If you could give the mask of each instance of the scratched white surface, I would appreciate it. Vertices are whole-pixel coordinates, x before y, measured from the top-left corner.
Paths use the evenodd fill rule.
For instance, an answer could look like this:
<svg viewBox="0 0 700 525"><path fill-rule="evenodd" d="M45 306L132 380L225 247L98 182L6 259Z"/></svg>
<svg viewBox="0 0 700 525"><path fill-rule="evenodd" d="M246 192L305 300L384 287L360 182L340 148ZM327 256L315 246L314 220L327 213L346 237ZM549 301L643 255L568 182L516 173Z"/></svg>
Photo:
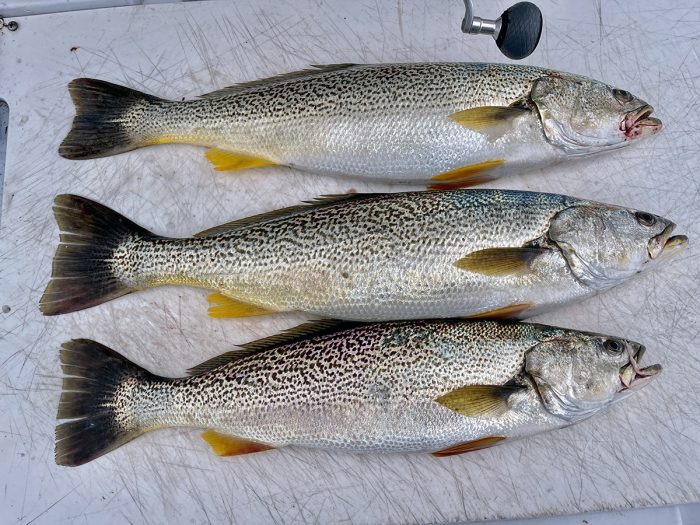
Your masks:
<svg viewBox="0 0 700 525"><path fill-rule="evenodd" d="M662 269L599 297L538 318L542 322L621 335L646 343L649 359L661 362L666 370L653 385L599 417L570 428L475 453L443 459L422 455L372 456L290 449L225 459L214 457L195 429L153 432L94 462L74 470L54 465L53 435L60 385L57 347L71 337L92 337L156 372L172 376L239 343L270 334L305 319L302 315L248 320L213 320L206 316L205 290L163 288L131 295L87 311L55 318L42 318L36 305L47 281L58 234L50 209L54 195L69 191L97 199L158 233L183 236L229 220L295 203L322 193L397 189L306 175L283 169L228 175L212 172L198 147L163 146L96 161L71 162L55 153L74 115L65 84L76 76L92 76L125 84L166 97L189 97L233 83L300 68L312 63L451 60L504 61L491 40L461 35L462 1L405 0L391 1L250 0L124 8L19 19L20 31L0 34L0 96L10 104L9 144L0 236L0 304L11 308L0 317L0 505L5 523L117 522L354 523L420 523L543 515L700 500L699 316L700 306L700 203L698 107L700 7L696 0L620 2L539 2L547 23L539 49L525 62L589 75L634 92L653 105L666 127L658 138L634 149L499 181L496 186L559 192L640 208L672 218L691 239L691 250ZM500 14L508 3L477 2L481 16Z"/></svg>

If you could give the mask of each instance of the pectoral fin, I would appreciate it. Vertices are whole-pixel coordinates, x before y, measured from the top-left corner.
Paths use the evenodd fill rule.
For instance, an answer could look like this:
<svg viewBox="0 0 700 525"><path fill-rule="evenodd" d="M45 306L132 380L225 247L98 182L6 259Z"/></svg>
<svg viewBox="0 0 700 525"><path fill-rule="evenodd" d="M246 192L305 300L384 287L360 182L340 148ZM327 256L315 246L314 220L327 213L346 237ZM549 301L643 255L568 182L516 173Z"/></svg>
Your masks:
<svg viewBox="0 0 700 525"><path fill-rule="evenodd" d="M515 119L529 112L529 110L517 107L497 106L482 106L468 109L451 114L449 118L462 126L477 132L481 132L493 135L501 135L511 127Z"/></svg>
<svg viewBox="0 0 700 525"><path fill-rule="evenodd" d="M241 170L262 167L274 166L278 164L265 158L227 150L216 147L210 149L205 152L205 157L213 164L215 171Z"/></svg>
<svg viewBox="0 0 700 525"><path fill-rule="evenodd" d="M259 316L274 313L273 311L253 305L242 302L220 293L213 293L208 296L208 301L213 304L208 309L209 316L215 318L233 318Z"/></svg>
<svg viewBox="0 0 700 525"><path fill-rule="evenodd" d="M202 434L202 438L210 445L214 453L220 456L232 456L264 451L274 449L275 447L225 434L222 434L210 429L206 431Z"/></svg>
<svg viewBox="0 0 700 525"><path fill-rule="evenodd" d="M491 276L504 276L523 275L531 271L531 263L539 256L547 252L547 248L524 247L516 248L491 248L475 251L458 260L455 264L460 269Z"/></svg>
<svg viewBox="0 0 700 525"><path fill-rule="evenodd" d="M510 395L524 388L516 385L471 385L454 390L436 399L436 402L462 415L469 417L497 417L503 414L508 408L508 399Z"/></svg>
<svg viewBox="0 0 700 525"><path fill-rule="evenodd" d="M486 448L493 446L501 441L507 439L503 436L491 436L481 439L458 444L448 448L438 451L432 453L433 456L438 457L443 457L455 455Z"/></svg>

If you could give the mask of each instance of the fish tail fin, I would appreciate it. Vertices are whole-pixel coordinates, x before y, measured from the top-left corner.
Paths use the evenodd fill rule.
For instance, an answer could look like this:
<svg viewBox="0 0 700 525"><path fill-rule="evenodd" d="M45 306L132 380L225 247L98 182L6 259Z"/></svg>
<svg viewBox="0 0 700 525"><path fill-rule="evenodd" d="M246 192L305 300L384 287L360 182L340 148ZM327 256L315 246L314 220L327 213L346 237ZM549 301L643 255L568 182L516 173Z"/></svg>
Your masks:
<svg viewBox="0 0 700 525"><path fill-rule="evenodd" d="M133 392L133 386L140 383L162 379L129 361L116 352L94 341L86 339L75 339L63 344L60 353L60 358L64 375L62 392L59 403L57 419L71 419L56 426L55 460L58 465L77 466L90 461L126 443L152 428L142 425L139 421L136 410L139 399Z"/></svg>
<svg viewBox="0 0 700 525"><path fill-rule="evenodd" d="M69 91L76 109L76 114L70 131L59 147L59 154L66 159L88 159L108 156L128 151L153 143L164 142L158 128L154 123L160 121L153 118L168 101L132 89L96 79L79 78L69 82ZM143 124L148 120L148 125Z"/></svg>
<svg viewBox="0 0 700 525"><path fill-rule="evenodd" d="M86 198L73 195L58 195L54 202L54 215L61 231L60 242L53 260L52 277L40 301L40 311L49 316L78 311L124 295L136 290L133 279L124 280L125 274L122 269L115 273L121 261L113 256L116 250L127 240L156 239L154 234L132 222L109 208Z"/></svg>

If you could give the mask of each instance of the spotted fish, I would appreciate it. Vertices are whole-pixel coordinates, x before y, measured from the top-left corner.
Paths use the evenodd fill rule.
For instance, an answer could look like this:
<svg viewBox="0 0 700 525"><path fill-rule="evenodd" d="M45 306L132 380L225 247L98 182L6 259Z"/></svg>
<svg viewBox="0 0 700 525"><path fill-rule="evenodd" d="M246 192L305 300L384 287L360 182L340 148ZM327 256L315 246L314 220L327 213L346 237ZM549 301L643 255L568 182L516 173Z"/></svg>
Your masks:
<svg viewBox="0 0 700 525"><path fill-rule="evenodd" d="M211 314L216 317L235 317L287 311L302 311L330 318L365 321L457 317L525 317L615 286L682 249L688 243L685 236L670 236L675 226L669 220L644 212L553 194L495 190L451 190L447 191L343 195L240 220L207 230L187 239L169 239L154 234L101 205L82 197L63 195L56 198L54 212L62 234L54 260L53 276L39 304L43 314L52 315L80 310L141 289L168 284L195 286L213 290Z"/></svg>
<svg viewBox="0 0 700 525"><path fill-rule="evenodd" d="M299 327L291 332L245 345L243 349L224 354L189 370L192 377L176 379L158 377L132 363L110 349L90 340L74 340L63 345L61 357L65 377L57 418L70 420L57 426L56 460L59 465L75 466L90 461L148 431L166 427L196 427L208 429L203 436L217 454L226 456L263 451L288 445L367 452L430 452L438 456L453 455L576 423L595 414L649 382L660 370L659 364L640 369L643 346L623 339L533 324L501 324L491 321L435 320L363 325L326 322Z"/></svg>
<svg viewBox="0 0 700 525"><path fill-rule="evenodd" d="M206 154L217 170L234 170L279 165L284 165L319 174L428 184L435 188L471 185L504 174L622 147L637 139L659 132L662 122L650 117L653 107L628 92L585 77L532 66L474 63L419 63L366 65L346 64L323 66L228 87L188 101L169 101L99 80L80 78L68 85L77 110L72 129L59 148L60 155L73 160L107 156L154 144L185 143L209 147Z"/></svg>

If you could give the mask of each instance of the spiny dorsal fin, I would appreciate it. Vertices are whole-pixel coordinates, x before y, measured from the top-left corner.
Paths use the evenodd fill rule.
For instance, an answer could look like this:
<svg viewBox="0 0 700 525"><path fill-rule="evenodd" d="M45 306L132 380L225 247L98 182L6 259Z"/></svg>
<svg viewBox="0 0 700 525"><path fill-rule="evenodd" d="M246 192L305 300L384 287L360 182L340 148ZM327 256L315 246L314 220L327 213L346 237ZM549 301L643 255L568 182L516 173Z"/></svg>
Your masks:
<svg viewBox="0 0 700 525"><path fill-rule="evenodd" d="M438 403L462 415L469 417L497 417L503 414L508 408L508 398L514 393L523 389L524 387L512 384L504 385L473 385L460 388L452 391L436 399Z"/></svg>
<svg viewBox="0 0 700 525"><path fill-rule="evenodd" d="M217 356L187 370L188 374L194 376L204 374L214 369L246 357L267 351L274 348L314 337L350 329L366 323L353 322L327 319L305 323L288 329L278 334L240 345L238 349Z"/></svg>
<svg viewBox="0 0 700 525"><path fill-rule="evenodd" d="M460 269L491 276L506 276L523 275L530 272L532 262L539 256L549 251L547 248L529 247L507 247L505 248L489 248L472 252L459 260L454 264Z"/></svg>
<svg viewBox="0 0 700 525"><path fill-rule="evenodd" d="M350 193L352 194L330 195L324 195L310 201L306 201L302 204L270 211L260 214L232 221L197 233L193 236L198 238L218 235L224 233L246 226L263 223L278 218L291 216L300 213L308 211L315 208L320 208L334 205L341 202L354 201L358 201L373 198L379 195L368 193L369 194Z"/></svg>
<svg viewBox="0 0 700 525"><path fill-rule="evenodd" d="M313 65L309 68L246 82L240 83L230 86L208 93L199 96L199 98L215 98L238 94L245 91L269 86L275 84L298 79L312 77L330 72L342 70L357 65L353 63L340 63L342 64Z"/></svg>

